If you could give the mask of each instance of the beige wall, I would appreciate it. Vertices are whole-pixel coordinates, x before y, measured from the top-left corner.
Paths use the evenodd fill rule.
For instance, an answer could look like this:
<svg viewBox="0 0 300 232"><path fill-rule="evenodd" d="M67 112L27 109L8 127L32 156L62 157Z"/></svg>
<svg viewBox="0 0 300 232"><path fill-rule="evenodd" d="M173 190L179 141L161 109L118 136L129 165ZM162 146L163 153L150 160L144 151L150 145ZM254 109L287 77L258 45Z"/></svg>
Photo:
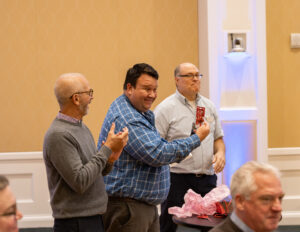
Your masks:
<svg viewBox="0 0 300 232"><path fill-rule="evenodd" d="M300 85L300 49L290 49L290 33L300 33L300 0L267 0L266 3L267 13L266 11L267 19L266 23L267 33L267 64L268 86L268 123L269 147L300 147L300 106L299 108L300 93L299 89Z"/></svg>
<svg viewBox="0 0 300 232"><path fill-rule="evenodd" d="M107 110L111 102L122 93L122 86L126 70L135 63L146 62L154 66L160 74L159 85L159 95L154 106L175 90L172 75L174 67L180 62L189 61L198 64L198 47L197 0L50 0L0 0L0 60L1 64L0 73L0 103L1 107L0 134L0 152L42 151L43 136L49 125L59 110L53 92L53 86L56 79L60 74L67 72L80 72L86 75L95 91L95 98L91 105L89 114L84 120L91 129L96 141Z"/></svg>

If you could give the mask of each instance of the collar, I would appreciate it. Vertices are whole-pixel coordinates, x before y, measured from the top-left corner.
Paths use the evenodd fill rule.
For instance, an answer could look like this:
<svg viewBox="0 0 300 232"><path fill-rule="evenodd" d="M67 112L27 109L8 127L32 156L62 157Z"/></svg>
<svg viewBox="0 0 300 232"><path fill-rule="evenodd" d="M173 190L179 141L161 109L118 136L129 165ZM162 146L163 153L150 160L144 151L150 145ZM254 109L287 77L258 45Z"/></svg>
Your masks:
<svg viewBox="0 0 300 232"><path fill-rule="evenodd" d="M235 211L233 211L230 217L230 218L234 223L238 227L244 232L256 232L254 231L250 228L236 215Z"/></svg>
<svg viewBox="0 0 300 232"><path fill-rule="evenodd" d="M59 119L67 121L73 123L77 123L75 124L81 123L82 120L77 119L67 115L60 112L58 112L57 119Z"/></svg>
<svg viewBox="0 0 300 232"><path fill-rule="evenodd" d="M188 104L189 101L176 89L176 93L175 94L176 96L179 100L181 102L184 104ZM201 97L198 93L195 100L196 104L196 106Z"/></svg>

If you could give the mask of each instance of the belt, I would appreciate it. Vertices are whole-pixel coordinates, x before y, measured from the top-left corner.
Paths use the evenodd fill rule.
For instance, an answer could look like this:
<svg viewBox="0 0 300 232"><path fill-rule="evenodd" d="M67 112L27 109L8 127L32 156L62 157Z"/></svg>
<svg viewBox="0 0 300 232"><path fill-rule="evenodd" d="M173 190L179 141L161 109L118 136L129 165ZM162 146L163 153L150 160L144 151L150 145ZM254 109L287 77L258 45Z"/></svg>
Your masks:
<svg viewBox="0 0 300 232"><path fill-rule="evenodd" d="M132 202L136 202L145 204L150 205L152 205L144 201L135 199L133 198L125 197L113 196L109 196L109 200L113 201L117 201Z"/></svg>
<svg viewBox="0 0 300 232"><path fill-rule="evenodd" d="M193 174L197 177L201 177L208 176L206 174L202 174L198 173L200 174L196 173L198 174Z"/></svg>
<svg viewBox="0 0 300 232"><path fill-rule="evenodd" d="M131 202L135 202L137 201L142 202L133 198L125 197L111 196L109 196L109 199L115 201L122 201Z"/></svg>
<svg viewBox="0 0 300 232"><path fill-rule="evenodd" d="M212 176L210 175L199 173L177 173L171 172L171 175L179 175L184 176L182 175L188 176L195 177L195 176L200 178L203 177L208 176Z"/></svg>

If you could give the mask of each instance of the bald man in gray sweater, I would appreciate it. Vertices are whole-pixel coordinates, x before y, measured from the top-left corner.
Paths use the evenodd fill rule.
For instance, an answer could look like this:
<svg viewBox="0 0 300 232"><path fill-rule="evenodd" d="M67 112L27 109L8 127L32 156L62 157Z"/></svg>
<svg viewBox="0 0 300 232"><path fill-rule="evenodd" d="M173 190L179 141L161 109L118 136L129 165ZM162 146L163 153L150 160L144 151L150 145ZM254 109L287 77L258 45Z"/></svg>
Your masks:
<svg viewBox="0 0 300 232"><path fill-rule="evenodd" d="M115 135L114 130L114 124L112 124L109 135L98 152L93 137L90 131L82 121L83 116L87 114L89 105L93 97L93 90L91 89L87 80L82 74L76 73L68 73L59 77L55 84L55 94L60 107L60 111L52 123L46 134L44 139L43 154L46 167L50 199L54 219L54 232L92 232L100 232L104 231L101 215L106 211L107 203L107 196L102 176L106 174L111 170L114 161L118 159L124 146L126 145L128 138L128 131L126 127Z"/></svg>

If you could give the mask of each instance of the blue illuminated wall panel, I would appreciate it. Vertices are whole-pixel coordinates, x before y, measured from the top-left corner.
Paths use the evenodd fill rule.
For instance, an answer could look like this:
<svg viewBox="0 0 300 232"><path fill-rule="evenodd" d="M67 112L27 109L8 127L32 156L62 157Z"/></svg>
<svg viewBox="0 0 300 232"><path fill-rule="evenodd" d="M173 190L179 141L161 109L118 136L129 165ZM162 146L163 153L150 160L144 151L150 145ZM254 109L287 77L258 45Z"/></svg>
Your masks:
<svg viewBox="0 0 300 232"><path fill-rule="evenodd" d="M250 160L256 160L256 153L257 149L256 140L256 121L253 120L249 121L222 121L222 126L225 135L224 139L226 147L226 164L223 173L223 183L229 186L230 184L230 180L232 175L241 165Z"/></svg>

